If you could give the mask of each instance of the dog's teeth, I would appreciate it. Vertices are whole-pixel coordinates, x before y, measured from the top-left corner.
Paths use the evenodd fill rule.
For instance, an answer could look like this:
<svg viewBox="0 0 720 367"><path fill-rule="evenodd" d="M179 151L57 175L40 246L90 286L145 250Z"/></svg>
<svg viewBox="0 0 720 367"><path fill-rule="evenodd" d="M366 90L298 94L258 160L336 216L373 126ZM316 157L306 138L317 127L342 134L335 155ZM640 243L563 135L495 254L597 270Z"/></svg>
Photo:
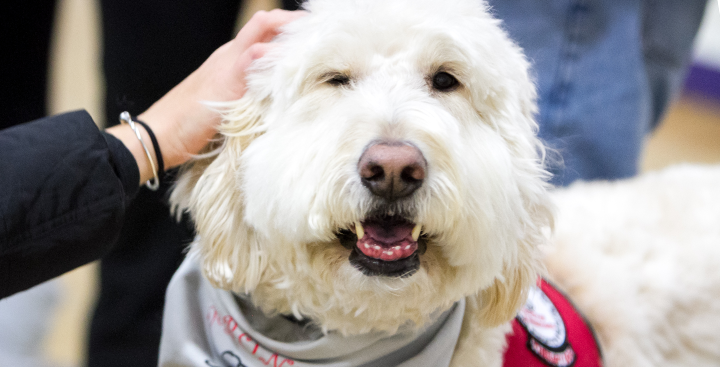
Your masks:
<svg viewBox="0 0 720 367"><path fill-rule="evenodd" d="M355 222L355 226L356 234L358 239L362 239L364 236L364 230L362 226L359 221L357 221Z"/></svg>
<svg viewBox="0 0 720 367"><path fill-rule="evenodd" d="M406 250L409 250L411 247L411 245L407 245L403 248Z"/></svg>
<svg viewBox="0 0 720 367"><path fill-rule="evenodd" d="M420 224L416 224L412 231L412 235L413 241L417 241L420 235L422 227Z"/></svg>
<svg viewBox="0 0 720 367"><path fill-rule="evenodd" d="M369 249L370 247L371 246L367 243L365 243L364 246L364 248Z"/></svg>

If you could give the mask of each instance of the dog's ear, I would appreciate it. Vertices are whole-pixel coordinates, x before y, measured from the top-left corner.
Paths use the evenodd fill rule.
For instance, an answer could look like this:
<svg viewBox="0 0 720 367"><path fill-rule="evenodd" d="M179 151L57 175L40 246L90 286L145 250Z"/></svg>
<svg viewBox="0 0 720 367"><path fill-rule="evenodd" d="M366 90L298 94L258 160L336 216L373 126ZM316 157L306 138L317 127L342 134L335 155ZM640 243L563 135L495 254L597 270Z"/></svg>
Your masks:
<svg viewBox="0 0 720 367"><path fill-rule="evenodd" d="M171 211L178 221L185 212L193 214L192 206L193 192L200 178L211 164L225 151L229 154L234 154L235 158L239 158L240 154L249 144L253 139L265 131L265 126L263 116L269 102L269 96L259 97L249 91L244 97L237 101L225 102L209 102L205 105L221 114L223 121L219 128L219 134L202 150L200 155L196 156L180 168L180 172L171 192L169 199L171 206Z"/></svg>
<svg viewBox="0 0 720 367"><path fill-rule="evenodd" d="M554 226L554 207L543 190L533 194L526 191L525 200L525 207L527 215L524 220L523 231L523 237L517 240L517 249L513 257L504 264L501 276L495 278L491 286L482 290L470 303L474 309L474 313L482 325L490 327L497 326L512 319L526 300L530 287L536 284L540 275L544 274L544 268L541 261L541 249L547 242Z"/></svg>
<svg viewBox="0 0 720 367"><path fill-rule="evenodd" d="M525 263L521 263L514 266L506 266L503 272L503 278L496 278L491 286L481 291L476 302L478 309L476 314L482 324L489 327L497 326L513 318L519 309L525 302L527 298L529 288L537 282L538 273L535 264Z"/></svg>
<svg viewBox="0 0 720 367"><path fill-rule="evenodd" d="M248 292L257 285L266 263L254 231L243 222L244 206L240 183L241 176L240 163L241 154L254 138L263 133L265 127L263 118L267 100L256 98L249 92L245 97L235 102L213 105L222 113L224 121L220 128L220 139L212 144L212 151L201 156L183 169L170 196L172 210L178 218L184 213L189 213L194 222L198 237L192 246L191 253L199 257L204 274L214 286L239 292Z"/></svg>

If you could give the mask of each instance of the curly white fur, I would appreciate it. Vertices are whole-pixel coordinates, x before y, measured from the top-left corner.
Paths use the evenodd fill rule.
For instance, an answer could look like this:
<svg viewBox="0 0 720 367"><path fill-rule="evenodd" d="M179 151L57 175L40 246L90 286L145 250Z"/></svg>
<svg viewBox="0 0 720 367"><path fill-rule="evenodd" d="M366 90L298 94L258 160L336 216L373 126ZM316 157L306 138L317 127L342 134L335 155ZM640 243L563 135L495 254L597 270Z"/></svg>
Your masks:
<svg viewBox="0 0 720 367"><path fill-rule="evenodd" d="M309 318L326 329L352 335L373 330L394 331L403 324L423 325L434 311L446 309L462 297L468 300L465 323L453 363L457 366L500 366L507 327L541 268L540 250L552 225L551 207L542 160L545 150L536 135L534 86L528 75L528 62L481 1L312 0L305 5L311 14L287 26L274 43L276 47L254 64L246 97L224 106L223 143L216 156L199 161L182 176L170 199L178 209L192 214L200 238L191 250L200 256L204 274L215 286L251 295L254 302L267 313L289 313ZM398 140L413 143L427 160L427 177L412 199L395 209L411 211L430 238L418 272L407 278L367 277L347 262L350 251L340 246L336 232L365 217L374 207L372 195L361 183L356 168L364 147L377 140ZM431 79L439 71L447 71L459 80L459 88L443 92L433 89ZM343 87L328 82L334 75L346 75L351 82Z"/></svg>
<svg viewBox="0 0 720 367"><path fill-rule="evenodd" d="M717 271L720 255L720 167L675 167L659 173L648 174L635 180L616 183L580 183L553 195L559 207L554 245L548 248L545 261L551 276L562 287L593 324L603 347L607 366L720 366L720 282Z"/></svg>

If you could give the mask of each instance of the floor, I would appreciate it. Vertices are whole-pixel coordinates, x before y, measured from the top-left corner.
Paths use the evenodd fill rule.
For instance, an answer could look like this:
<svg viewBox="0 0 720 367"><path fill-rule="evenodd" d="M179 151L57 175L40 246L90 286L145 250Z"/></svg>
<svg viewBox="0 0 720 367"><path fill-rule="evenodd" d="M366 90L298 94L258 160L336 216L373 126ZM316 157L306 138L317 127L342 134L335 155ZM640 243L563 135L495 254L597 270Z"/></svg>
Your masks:
<svg viewBox="0 0 720 367"><path fill-rule="evenodd" d="M56 34L54 57L55 62L51 74L53 82L50 104L54 113L84 107L96 118L100 118L101 82L99 69L96 10L94 2L83 0L61 0L60 17ZM696 96L685 96L673 106L660 128L649 138L643 156L642 167L645 171L656 170L671 164L686 162L720 163L720 101L708 101ZM48 338L43 341L44 349L51 360L66 366L82 366L85 341L85 330L96 291L96 264L90 264L65 275L60 279L65 293ZM272 0L264 0L253 3L255 9L272 7Z"/></svg>
<svg viewBox="0 0 720 367"><path fill-rule="evenodd" d="M682 98L672 107L659 129L652 134L648 140L644 150L641 166L644 171L656 170L669 165L687 162L708 163L720 163L720 101L704 99L703 97L689 95Z"/></svg>

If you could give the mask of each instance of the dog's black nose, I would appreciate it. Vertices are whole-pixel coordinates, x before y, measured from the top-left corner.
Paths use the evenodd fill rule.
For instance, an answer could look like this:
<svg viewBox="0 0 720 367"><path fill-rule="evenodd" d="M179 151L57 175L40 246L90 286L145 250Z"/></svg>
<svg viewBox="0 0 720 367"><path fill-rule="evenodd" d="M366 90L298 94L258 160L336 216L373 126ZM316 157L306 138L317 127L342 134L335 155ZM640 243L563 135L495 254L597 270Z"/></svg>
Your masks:
<svg viewBox="0 0 720 367"><path fill-rule="evenodd" d="M362 155L358 164L358 168L362 183L374 194L388 200L393 200L408 196L420 187L426 175L427 164L421 152L414 146L400 142L380 142L369 146Z"/></svg>

